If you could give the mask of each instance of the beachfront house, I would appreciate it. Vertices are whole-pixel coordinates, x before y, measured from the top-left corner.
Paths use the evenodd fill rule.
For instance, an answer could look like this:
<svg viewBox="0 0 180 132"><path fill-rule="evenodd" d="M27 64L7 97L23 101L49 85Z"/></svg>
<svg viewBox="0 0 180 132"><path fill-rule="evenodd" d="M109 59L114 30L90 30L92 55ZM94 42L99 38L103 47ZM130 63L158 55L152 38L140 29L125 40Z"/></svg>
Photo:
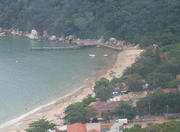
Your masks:
<svg viewBox="0 0 180 132"><path fill-rule="evenodd" d="M82 123L77 123L69 125L67 127L67 132L87 132L86 129L86 125Z"/></svg>
<svg viewBox="0 0 180 132"><path fill-rule="evenodd" d="M62 126L59 128L58 128L56 132L118 132L123 130L125 124L126 126L128 122L128 120L126 119L118 119L116 122L104 123L105 122L101 123L85 123L87 124L79 123L75 123L70 125Z"/></svg>
<svg viewBox="0 0 180 132"><path fill-rule="evenodd" d="M166 88L168 89L164 89L162 90L166 93L175 93L180 91L180 88Z"/></svg>
<svg viewBox="0 0 180 132"><path fill-rule="evenodd" d="M99 102L95 104L92 104L90 107L94 108L97 114L96 115L97 119L102 119L102 113L109 111L112 112L116 109L115 108L119 106L119 103L117 102L107 102L109 103L103 102Z"/></svg>

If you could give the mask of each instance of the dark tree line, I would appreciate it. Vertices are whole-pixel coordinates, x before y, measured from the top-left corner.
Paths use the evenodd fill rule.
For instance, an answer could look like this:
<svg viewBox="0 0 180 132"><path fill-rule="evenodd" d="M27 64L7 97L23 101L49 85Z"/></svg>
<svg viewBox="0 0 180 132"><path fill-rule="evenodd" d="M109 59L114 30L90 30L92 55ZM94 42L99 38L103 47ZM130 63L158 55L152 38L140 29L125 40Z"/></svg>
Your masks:
<svg viewBox="0 0 180 132"><path fill-rule="evenodd" d="M139 115L150 114L156 114L171 113L179 113L180 111L180 101L179 103L180 96L180 92L174 93L165 93L160 89L158 89L154 91L154 93L149 94L147 97L140 99L141 100L137 102L137 107L136 105L137 112Z"/></svg>
<svg viewBox="0 0 180 132"><path fill-rule="evenodd" d="M163 45L180 42L180 0L147 0L149 1L141 0L97 0L75 0L77 1L69 0L30 0L0 0L0 27L7 28L17 28L24 31L30 31L33 27L41 33L45 30L50 34L54 34L60 36L74 34L81 38L95 38L102 35L106 38L113 37L133 43L139 43L145 47L151 44L155 43Z"/></svg>
<svg viewBox="0 0 180 132"><path fill-rule="evenodd" d="M178 85L180 85L180 79L176 79L176 75L180 74L180 43L178 44L162 46L161 46L157 48L149 48L145 51L147 52L142 53L141 58L134 63L130 68L127 68L120 80L121 80L119 83L125 82L127 85L130 91L140 91L144 90L142 86L146 83L150 84L149 85L147 89L149 90L153 90L159 88L165 89L166 88L177 88Z"/></svg>
<svg viewBox="0 0 180 132"><path fill-rule="evenodd" d="M124 132L179 132L180 130L180 122L178 121L169 121L171 122L167 122L162 124L157 124L150 126L146 128L142 128L140 127L142 126L136 125L132 128L128 129L125 129Z"/></svg>

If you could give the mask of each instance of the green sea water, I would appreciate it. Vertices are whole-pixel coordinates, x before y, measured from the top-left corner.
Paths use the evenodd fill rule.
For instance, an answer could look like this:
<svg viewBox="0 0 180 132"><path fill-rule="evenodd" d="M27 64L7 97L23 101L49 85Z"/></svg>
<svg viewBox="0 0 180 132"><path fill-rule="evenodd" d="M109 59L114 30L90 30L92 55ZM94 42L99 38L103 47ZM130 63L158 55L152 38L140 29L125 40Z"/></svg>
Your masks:
<svg viewBox="0 0 180 132"><path fill-rule="evenodd" d="M51 51L34 51L30 50L31 46L67 46L67 44L51 42L39 42L31 40L25 38L11 37L0 38L0 124L15 118L32 110L40 106L48 103L69 93L78 88L85 83L88 79L92 77L112 63L115 56L115 52L109 49L93 48L87 48L75 50ZM89 54L95 54L95 57L90 57ZM103 54L109 54L109 57L104 57Z"/></svg>

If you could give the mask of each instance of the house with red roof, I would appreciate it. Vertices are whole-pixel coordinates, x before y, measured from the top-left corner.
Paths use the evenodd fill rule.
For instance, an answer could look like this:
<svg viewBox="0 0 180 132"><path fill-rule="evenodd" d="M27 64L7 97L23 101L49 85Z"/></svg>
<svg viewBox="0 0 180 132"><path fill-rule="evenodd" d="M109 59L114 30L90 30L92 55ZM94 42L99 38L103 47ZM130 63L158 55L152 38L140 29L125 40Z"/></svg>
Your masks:
<svg viewBox="0 0 180 132"><path fill-rule="evenodd" d="M93 129L89 131L87 132L100 132L100 131Z"/></svg>
<svg viewBox="0 0 180 132"><path fill-rule="evenodd" d="M102 113L108 111L114 112L112 111L116 110L114 109L119 106L119 103L117 102L112 102L108 103L104 102L102 102L98 103L90 106L95 109L97 114L96 116L97 118L101 118L102 117Z"/></svg>
<svg viewBox="0 0 180 132"><path fill-rule="evenodd" d="M100 132L100 131L93 129L89 131L87 132Z"/></svg>
<svg viewBox="0 0 180 132"><path fill-rule="evenodd" d="M67 128L67 132L87 132L86 127L86 125L82 123L73 123L75 124L68 125Z"/></svg>
<svg viewBox="0 0 180 132"><path fill-rule="evenodd" d="M180 89L178 88L166 88L168 89L164 89L162 90L166 93L175 93L179 91L180 91Z"/></svg>
<svg viewBox="0 0 180 132"><path fill-rule="evenodd" d="M180 74L178 74L177 76L176 74L176 79L180 79Z"/></svg>
<svg viewBox="0 0 180 132"><path fill-rule="evenodd" d="M87 124L79 123L75 123L70 125L64 126L63 126L56 131L57 132L106 132L112 130L112 128L116 125L117 127L118 123L85 123Z"/></svg>

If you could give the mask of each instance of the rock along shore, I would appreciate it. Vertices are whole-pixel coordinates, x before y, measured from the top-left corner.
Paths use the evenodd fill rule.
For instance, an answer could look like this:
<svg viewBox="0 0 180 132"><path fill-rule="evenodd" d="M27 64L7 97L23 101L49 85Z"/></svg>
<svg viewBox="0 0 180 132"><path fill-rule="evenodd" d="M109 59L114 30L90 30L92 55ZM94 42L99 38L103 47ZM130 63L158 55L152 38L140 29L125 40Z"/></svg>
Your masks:
<svg viewBox="0 0 180 132"><path fill-rule="evenodd" d="M43 35L39 35L39 33L34 29L32 29L31 33L21 31L17 29L6 29L0 28L0 38L4 37L5 36L13 36L24 37L28 38L32 40L41 41L49 41L60 42L68 44L72 44L76 47L82 48L83 47L92 47L92 46L108 48L115 50L121 51L123 47L124 46L130 44L123 40L117 40L117 39L112 37L108 40L105 41L103 36L98 39L82 39L78 38L74 35L70 35L65 37L61 36L62 37L58 37L55 35L48 35L47 31L45 31L44 30ZM47 47L44 49L48 49L48 47ZM59 46L58 49L61 49ZM51 49L55 49L57 48L53 48ZM32 49L34 49L33 46ZM43 46L43 48L42 51L44 48ZM39 48L40 50L40 47Z"/></svg>

